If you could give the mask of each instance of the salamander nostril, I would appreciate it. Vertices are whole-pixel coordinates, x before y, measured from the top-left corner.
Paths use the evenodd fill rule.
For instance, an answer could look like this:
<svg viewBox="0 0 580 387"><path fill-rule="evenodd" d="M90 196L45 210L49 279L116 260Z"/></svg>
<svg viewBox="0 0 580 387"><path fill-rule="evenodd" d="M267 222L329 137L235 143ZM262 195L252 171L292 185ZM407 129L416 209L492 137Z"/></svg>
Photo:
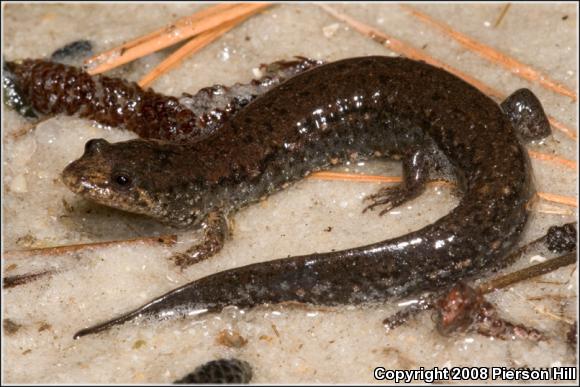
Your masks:
<svg viewBox="0 0 580 387"><path fill-rule="evenodd" d="M105 146L109 144L106 140L102 139L90 139L85 145L85 152L87 153L91 153L100 152Z"/></svg>

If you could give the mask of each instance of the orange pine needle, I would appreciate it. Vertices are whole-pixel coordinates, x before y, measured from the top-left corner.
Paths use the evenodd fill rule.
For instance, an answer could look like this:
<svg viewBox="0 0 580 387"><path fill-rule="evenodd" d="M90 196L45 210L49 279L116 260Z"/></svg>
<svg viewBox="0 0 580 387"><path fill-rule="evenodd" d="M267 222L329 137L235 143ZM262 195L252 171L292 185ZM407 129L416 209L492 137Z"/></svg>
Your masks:
<svg viewBox="0 0 580 387"><path fill-rule="evenodd" d="M176 22L170 25L159 29L155 31L125 43L120 46L111 49L99 54L93 56L85 60L85 65L90 68L90 74L96 74L103 71L95 71L95 67L105 62L110 62L127 50L145 44L151 40L159 37L164 34L168 34L176 30L178 26L182 26L188 22L191 23L201 18L208 17L217 13L222 12L235 6L235 4L220 4L206 8L192 15L178 19Z"/></svg>
<svg viewBox="0 0 580 387"><path fill-rule="evenodd" d="M181 62L185 58L200 50L217 39L221 36L252 15L260 11L262 9L254 9L240 17L215 28L202 33L194 37L187 43L168 57L141 79L138 83L143 88L148 86L156 79L167 72Z"/></svg>
<svg viewBox="0 0 580 387"><path fill-rule="evenodd" d="M310 175L309 178L313 179L326 180L347 181L351 181L375 183L398 183L402 182L402 178L397 176L390 176L370 175L335 172L317 172ZM563 204L570 206L577 207L577 199L574 197L542 192L538 192L537 196L544 200L556 203ZM430 185L447 186L452 186L453 184L447 181L439 180L429 182Z"/></svg>
<svg viewBox="0 0 580 387"><path fill-rule="evenodd" d="M186 57L193 54L212 42L233 27L236 24L229 23L224 26L204 32L196 36L179 49L169 56L151 71L142 78L138 83L140 87L144 88L150 85L153 81L173 68L178 64Z"/></svg>
<svg viewBox="0 0 580 387"><path fill-rule="evenodd" d="M570 128L569 128L564 124L557 120L553 117L549 115L548 114L548 118L551 125L553 127L560 131L570 138L575 140L577 139L577 135L576 131L575 131Z"/></svg>
<svg viewBox="0 0 580 387"><path fill-rule="evenodd" d="M402 182L402 178L395 176L389 176L371 175L357 174L334 172L330 172L325 171L321 172L316 172L311 174L309 178L321 180L328 180L335 181L339 180L346 181L374 182L385 183L398 183Z"/></svg>
<svg viewBox="0 0 580 387"><path fill-rule="evenodd" d="M577 200L578 202L577 197L567 196L555 194L544 192L537 192L537 196L544 200L556 203L567 205L567 206L578 207Z"/></svg>
<svg viewBox="0 0 580 387"><path fill-rule="evenodd" d="M432 57L404 42L394 38L345 14L339 12L324 4L320 4L319 6L337 19L346 23L360 33L369 37L392 51L412 59L424 61L434 66L439 67L457 76L480 90L484 93L499 100L503 100L506 96L497 90L463 72ZM577 136L575 131L569 128L552 117L548 117L553 126L569 137L575 140Z"/></svg>
<svg viewBox="0 0 580 387"><path fill-rule="evenodd" d="M88 70L89 74L96 74L104 72L162 49L166 48L186 39L224 24L232 21L250 12L253 12L271 6L267 3L232 4L223 4L205 9L185 19L164 29L162 34L157 31L148 35L149 39L138 38L137 40L113 49L90 59L85 63L90 66L95 66ZM220 7L217 12L216 7Z"/></svg>
<svg viewBox="0 0 580 387"><path fill-rule="evenodd" d="M564 158L549 154L528 150L528 153L532 158L561 165L565 167L571 169L576 170L578 169L576 161Z"/></svg>
<svg viewBox="0 0 580 387"><path fill-rule="evenodd" d="M473 52L492 62L502 66L521 78L534 82L537 82L544 87L552 91L568 97L574 101L578 100L575 92L551 79L546 75L535 69L489 46L479 42L472 38L452 28L448 25L429 16L406 4L400 4L401 7L409 12L412 16L425 23L439 30Z"/></svg>

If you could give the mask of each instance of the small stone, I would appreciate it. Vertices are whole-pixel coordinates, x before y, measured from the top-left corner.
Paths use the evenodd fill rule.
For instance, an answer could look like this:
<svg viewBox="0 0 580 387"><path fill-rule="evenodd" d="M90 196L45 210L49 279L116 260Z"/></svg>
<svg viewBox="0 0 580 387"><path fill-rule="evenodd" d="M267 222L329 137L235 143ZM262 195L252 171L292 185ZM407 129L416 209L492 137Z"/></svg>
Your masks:
<svg viewBox="0 0 580 387"><path fill-rule="evenodd" d="M326 38L329 38L335 35L339 28L339 23L334 23L323 27L323 33Z"/></svg>
<svg viewBox="0 0 580 387"><path fill-rule="evenodd" d="M10 185L10 190L17 193L24 193L28 192L27 182L26 179L23 174L18 174L20 175L15 176Z"/></svg>
<svg viewBox="0 0 580 387"><path fill-rule="evenodd" d="M269 343L273 341L273 338L271 336L265 335L261 335L259 338L259 340L269 342Z"/></svg>
<svg viewBox="0 0 580 387"><path fill-rule="evenodd" d="M263 73L261 69L256 67L252 69L253 76L256 78L261 78L263 75Z"/></svg>
<svg viewBox="0 0 580 387"><path fill-rule="evenodd" d="M236 331L226 330L221 330L216 339L216 342L220 345L233 348L240 348L246 345L248 341Z"/></svg>

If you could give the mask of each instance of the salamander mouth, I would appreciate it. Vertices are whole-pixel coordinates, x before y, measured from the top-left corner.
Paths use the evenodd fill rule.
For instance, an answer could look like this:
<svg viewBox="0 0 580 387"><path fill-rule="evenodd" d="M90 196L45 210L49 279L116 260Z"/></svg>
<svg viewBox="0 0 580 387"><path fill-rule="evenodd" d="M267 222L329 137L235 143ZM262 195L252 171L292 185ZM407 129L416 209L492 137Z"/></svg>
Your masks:
<svg viewBox="0 0 580 387"><path fill-rule="evenodd" d="M123 200L110 188L108 188L106 182L103 184L94 183L99 180L93 180L91 176L79 176L72 173L65 173L66 171L62 175L62 180L69 190L83 198L104 206L131 213L140 214L147 216L150 216L147 211L136 208Z"/></svg>

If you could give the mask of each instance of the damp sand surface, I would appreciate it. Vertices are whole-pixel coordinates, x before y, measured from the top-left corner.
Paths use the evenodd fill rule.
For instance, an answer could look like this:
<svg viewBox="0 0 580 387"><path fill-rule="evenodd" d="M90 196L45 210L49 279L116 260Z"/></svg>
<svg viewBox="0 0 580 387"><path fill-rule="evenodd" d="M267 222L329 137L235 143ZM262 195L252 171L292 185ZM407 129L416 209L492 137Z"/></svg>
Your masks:
<svg viewBox="0 0 580 387"><path fill-rule="evenodd" d="M253 364L255 383L373 383L373 368L408 369L466 366L545 367L576 364L575 352L567 343L568 324L576 320L577 276L574 265L488 295L506 319L546 332L548 341L491 339L471 332L445 338L436 332L429 312L388 333L381 321L399 309L397 302L361 307L322 308L291 305L265 306L246 311L229 308L220 313L170 320L129 323L101 334L72 340L75 331L122 313L190 281L226 269L288 256L346 248L379 241L415 230L442 217L458 203L446 187L432 186L419 198L379 218L376 211L362 214L363 198L381 187L378 183L305 180L235 215L234 235L220 254L181 273L166 259L200 237L195 231L179 231L177 245L146 243L123 244L50 256L39 255L3 259L3 277L54 270L34 282L3 290L3 381L9 383L168 383L185 375L203 362L223 357L237 357ZM3 246L6 251L172 234L177 232L148 220L93 205L68 192L58 177L63 168L82 154L85 141L95 137L120 142L134 135L72 117L54 117L24 131L30 124L13 111L3 109ZM250 80L260 64L300 55L328 61L362 55L397 55L333 18L317 5L278 5L245 22L150 85L159 92L175 96L217 83L226 85ZM9 4L4 6L4 55L8 60L44 57L68 43L84 38L93 41L97 53L167 24L204 6L195 4ZM441 21L538 69L575 91L577 87L577 5L514 4L496 28L503 4L420 4L415 7ZM427 25L420 23L396 4L332 5L333 7L483 81L506 95L521 87L530 87L540 98L547 112L576 131L576 103L489 63ZM533 159L537 190L576 197L577 171ZM576 208L539 202L523 242L541 236L549 226L576 220ZM557 131L553 137L528 148L576 160L577 143ZM337 171L399 176L399 163L374 161L340 166ZM113 71L114 75L137 80L168 55L163 51ZM529 265L532 257L526 256L504 272Z"/></svg>

